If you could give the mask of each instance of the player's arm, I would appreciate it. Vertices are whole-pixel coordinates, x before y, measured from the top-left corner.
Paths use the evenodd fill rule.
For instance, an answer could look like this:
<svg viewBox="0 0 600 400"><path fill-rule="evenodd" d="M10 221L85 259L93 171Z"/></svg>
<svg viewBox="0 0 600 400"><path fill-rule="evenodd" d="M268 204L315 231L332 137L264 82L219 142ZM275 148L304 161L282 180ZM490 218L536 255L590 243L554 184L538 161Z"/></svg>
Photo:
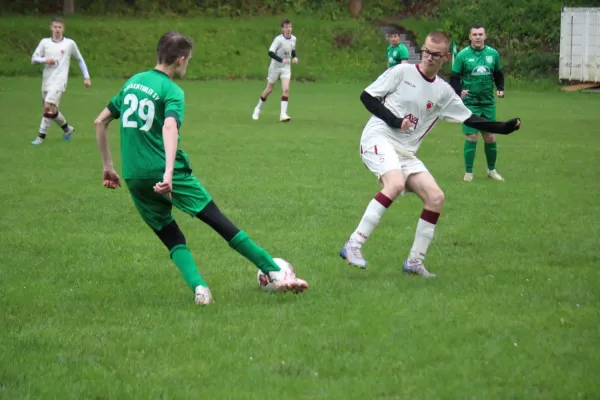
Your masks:
<svg viewBox="0 0 600 400"><path fill-rule="evenodd" d="M269 57L279 62L283 62L283 59L276 54L277 48L278 50L279 44L278 37L276 37L273 41L268 51L268 53Z"/></svg>
<svg viewBox="0 0 600 400"><path fill-rule="evenodd" d="M75 42L73 42L73 51L72 55L76 58L84 79L89 80L90 80L90 77L88 69L84 59Z"/></svg>
<svg viewBox="0 0 600 400"><path fill-rule="evenodd" d="M360 97L361 101L367 110L372 114L385 122L389 126L396 129L401 129L403 118L395 116L383 103L381 99L396 90L402 78L402 67L395 68L386 70L378 79L369 86L362 92Z"/></svg>
<svg viewBox="0 0 600 400"><path fill-rule="evenodd" d="M441 105L440 118L445 121L456 123L463 123L467 126L483 132L502 134L507 135L520 128L520 119L516 118L505 122L491 121L473 114L463 103L461 99L457 94L453 93L453 89L448 88L445 104Z"/></svg>
<svg viewBox="0 0 600 400"><path fill-rule="evenodd" d="M462 58L459 53L456 57L452 66L452 73L450 79L450 84L456 94L460 95L462 91L461 82L461 76L463 67Z"/></svg>
<svg viewBox="0 0 600 400"><path fill-rule="evenodd" d="M178 142L178 133L183 121L184 109L184 92L178 87L174 86L169 91L165 100L165 121L163 127L162 134L164 146L166 164L163 181L164 183L167 179L171 180L173 175Z"/></svg>
<svg viewBox="0 0 600 400"><path fill-rule="evenodd" d="M114 105L112 111L109 107L113 104L111 102L108 107L105 107L101 113L97 117L94 122L96 136L98 148L101 154L103 166L103 170L106 171L114 170L108 139L108 127L110 123L114 118Z"/></svg>
<svg viewBox="0 0 600 400"><path fill-rule="evenodd" d="M42 39L39 43L34 52L31 59L31 63L34 64L39 64L46 63L46 60L44 48L44 40Z"/></svg>
<svg viewBox="0 0 600 400"><path fill-rule="evenodd" d="M494 70L493 75L494 81L497 91L504 92L504 74L502 69L502 65L499 54L496 54L496 61Z"/></svg>

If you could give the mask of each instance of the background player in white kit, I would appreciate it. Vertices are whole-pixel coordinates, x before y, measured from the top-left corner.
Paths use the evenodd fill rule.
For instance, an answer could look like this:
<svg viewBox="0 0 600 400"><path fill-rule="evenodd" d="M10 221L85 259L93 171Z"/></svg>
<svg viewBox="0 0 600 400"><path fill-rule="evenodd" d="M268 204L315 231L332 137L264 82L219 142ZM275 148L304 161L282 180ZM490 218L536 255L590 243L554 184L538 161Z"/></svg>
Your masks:
<svg viewBox="0 0 600 400"><path fill-rule="evenodd" d="M410 191L418 195L425 205L418 222L414 242L403 268L403 272L430 277L436 276L427 271L423 263L429 245L434 235L434 230L444 202L444 194L423 163L415 155L422 141L439 119L455 123L461 123L488 132L508 134L520 128L520 119L515 119L505 122L492 122L472 114L448 83L436 76L440 68L449 58L449 39L443 32L432 32L427 36L422 51L422 59L419 65L401 64L388 69L361 94L361 101L373 115L364 128L360 142L360 154L364 163L378 178L383 188L369 204L358 226L340 252L340 256L354 266L366 269L367 265L362 253L362 246L370 236L385 211L400 194Z"/></svg>
<svg viewBox="0 0 600 400"><path fill-rule="evenodd" d="M66 91L71 57L76 57L84 79L84 84L87 89L91 84L90 77L84 60L75 42L63 36L64 28L64 21L58 17L54 17L51 22L52 37L42 39L35 50L31 60L33 64L44 64L42 88L43 114L38 135L31 144L42 144L53 119L63 130L63 140L68 141L75 130L68 124L63 114L58 111L61 96Z"/></svg>
<svg viewBox="0 0 600 400"><path fill-rule="evenodd" d="M298 59L296 55L296 37L291 34L292 30L292 25L291 21L286 19L282 21L281 27L282 33L273 40L268 53L271 58L271 62L268 71L267 82L267 86L261 94L259 101L253 112L252 119L258 120L262 106L267 99L278 79L281 81L282 91L280 121L287 122L291 120L287 113L289 90L291 75L291 63L298 63Z"/></svg>

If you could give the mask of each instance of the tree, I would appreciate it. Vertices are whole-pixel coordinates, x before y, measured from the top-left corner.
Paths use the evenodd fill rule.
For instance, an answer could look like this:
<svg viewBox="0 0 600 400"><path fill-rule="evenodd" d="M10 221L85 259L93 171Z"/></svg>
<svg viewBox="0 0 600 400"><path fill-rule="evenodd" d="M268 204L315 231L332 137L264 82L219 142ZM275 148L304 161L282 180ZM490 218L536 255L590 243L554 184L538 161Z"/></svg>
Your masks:
<svg viewBox="0 0 600 400"><path fill-rule="evenodd" d="M74 5L74 0L64 0L63 9L64 16L65 15L69 15L74 13L74 9L75 3Z"/></svg>
<svg viewBox="0 0 600 400"><path fill-rule="evenodd" d="M362 0L349 0L349 11L351 16L354 17L358 16L362 7Z"/></svg>

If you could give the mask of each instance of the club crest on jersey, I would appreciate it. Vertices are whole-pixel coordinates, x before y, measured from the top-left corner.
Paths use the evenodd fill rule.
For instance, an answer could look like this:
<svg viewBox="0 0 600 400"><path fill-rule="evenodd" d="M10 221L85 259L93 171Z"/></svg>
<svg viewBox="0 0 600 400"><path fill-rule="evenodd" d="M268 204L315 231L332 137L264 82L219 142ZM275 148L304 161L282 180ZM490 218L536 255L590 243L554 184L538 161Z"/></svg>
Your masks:
<svg viewBox="0 0 600 400"><path fill-rule="evenodd" d="M409 114L404 117L404 118L409 120L409 121L414 127L416 130L419 120L419 118L411 114Z"/></svg>
<svg viewBox="0 0 600 400"><path fill-rule="evenodd" d="M61 54L64 54L64 50L61 50Z"/></svg>
<svg viewBox="0 0 600 400"><path fill-rule="evenodd" d="M426 108L428 111L433 108L433 103L430 101L428 101L426 105Z"/></svg>
<svg viewBox="0 0 600 400"><path fill-rule="evenodd" d="M493 61L493 57L491 56L486 56L486 62L488 63L492 63Z"/></svg>

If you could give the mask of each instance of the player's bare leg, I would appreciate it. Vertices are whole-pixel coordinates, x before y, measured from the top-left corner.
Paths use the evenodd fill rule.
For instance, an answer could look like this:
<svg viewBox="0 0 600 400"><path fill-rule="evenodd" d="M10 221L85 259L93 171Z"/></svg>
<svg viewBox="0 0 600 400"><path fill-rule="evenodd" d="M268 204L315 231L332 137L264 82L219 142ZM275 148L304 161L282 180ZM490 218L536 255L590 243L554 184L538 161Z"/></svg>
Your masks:
<svg viewBox="0 0 600 400"><path fill-rule="evenodd" d="M463 180L469 182L473 180L473 168L475 159L476 149L478 138L478 134L476 133L474 134L465 135L464 155L465 169L466 171Z"/></svg>
<svg viewBox="0 0 600 400"><path fill-rule="evenodd" d="M401 170L390 170L381 177L381 182L383 189L375 195L368 205L358 226L340 252L340 256L347 261L350 265L361 268L367 268L367 263L362 253L362 247L375 229L384 213L398 196L404 191L405 181L405 177Z"/></svg>
<svg viewBox="0 0 600 400"><path fill-rule="evenodd" d="M280 122L287 122L292 119L287 114L288 100L289 96L290 78L281 78L282 92L281 105Z"/></svg>
<svg viewBox="0 0 600 400"><path fill-rule="evenodd" d="M488 167L487 168L487 174L489 178L495 180L500 181L504 180L502 176L495 170L496 165L497 153L497 145L496 141L495 134L489 133L483 133L483 137L485 144L485 153Z"/></svg>
<svg viewBox="0 0 600 400"><path fill-rule="evenodd" d="M254 110L252 117L254 120L258 120L260 115L261 110L263 105L266 101L268 97L271 93L274 87L275 83L272 83L268 82L266 87L261 94L259 101L257 105Z"/></svg>
<svg viewBox="0 0 600 400"><path fill-rule="evenodd" d="M418 195L423 201L423 209L417 225L414 241L408 257L403 266L403 272L418 275L426 277L435 277L435 275L428 272L423 263L429 246L434 236L434 231L444 203L444 194L430 173L425 171L410 175L407 180L406 185L408 189Z"/></svg>
<svg viewBox="0 0 600 400"><path fill-rule="evenodd" d="M63 140L68 141L73 133L74 132L74 128L68 124L63 114L59 112L57 107L55 104L44 102L44 111L42 119L40 124L40 128L38 136L32 142L32 144L37 145L43 143L47 134L47 131L50 126L52 121L56 122L60 126L63 131Z"/></svg>

